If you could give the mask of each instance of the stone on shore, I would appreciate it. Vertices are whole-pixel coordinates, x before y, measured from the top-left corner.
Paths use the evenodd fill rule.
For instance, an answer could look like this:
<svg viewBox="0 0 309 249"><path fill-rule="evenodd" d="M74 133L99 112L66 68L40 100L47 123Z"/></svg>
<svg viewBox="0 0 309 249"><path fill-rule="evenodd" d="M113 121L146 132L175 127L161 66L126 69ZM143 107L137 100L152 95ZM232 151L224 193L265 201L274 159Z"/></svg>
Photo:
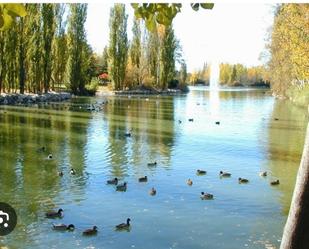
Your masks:
<svg viewBox="0 0 309 249"><path fill-rule="evenodd" d="M55 93L57 92L48 92L50 93L42 94L8 94L4 93L0 94L0 105L11 105L28 104L32 104L48 102L59 102L67 100L71 98L73 96L69 93L63 92Z"/></svg>

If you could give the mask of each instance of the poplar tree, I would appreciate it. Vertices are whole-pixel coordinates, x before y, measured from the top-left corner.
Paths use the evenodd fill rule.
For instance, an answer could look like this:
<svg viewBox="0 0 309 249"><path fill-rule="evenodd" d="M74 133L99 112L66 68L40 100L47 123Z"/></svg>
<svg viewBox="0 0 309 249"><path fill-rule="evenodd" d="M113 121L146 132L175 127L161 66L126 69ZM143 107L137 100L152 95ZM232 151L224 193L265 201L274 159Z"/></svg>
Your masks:
<svg viewBox="0 0 309 249"><path fill-rule="evenodd" d="M42 77L42 44L41 21L41 15L40 8L41 8L40 4L30 4L26 6L28 15L25 19L25 28L23 40L19 42L24 43L25 49L26 54L25 63L27 63L27 85L28 91L41 92L42 88L41 89Z"/></svg>
<svg viewBox="0 0 309 249"><path fill-rule="evenodd" d="M165 27L165 30L162 43L160 61L161 66L160 77L161 89L165 89L168 87L168 83L174 78L175 74L176 51L176 50L178 46L178 42L175 37L172 25Z"/></svg>
<svg viewBox="0 0 309 249"><path fill-rule="evenodd" d="M127 33L127 15L125 12L125 4L115 4L112 9L111 7L109 24L110 26L109 55L109 74L111 78L114 90L118 90L123 89L124 84L123 84L126 72L128 44Z"/></svg>
<svg viewBox="0 0 309 249"><path fill-rule="evenodd" d="M68 28L68 60L66 66L66 83L67 87L71 89L74 94L79 94L83 93L85 84L85 79L82 74L82 65L84 44L86 40L86 37L84 25L86 20L87 12L87 4L70 4L70 14Z"/></svg>
<svg viewBox="0 0 309 249"><path fill-rule="evenodd" d="M53 59L52 76L52 89L54 89L54 83L58 84L58 89L60 86L60 84L64 83L65 70L67 61L68 54L67 49L67 41L65 32L66 24L66 20L64 20L64 15L66 8L66 4L56 4L55 9L55 17L56 21L55 34L54 41L52 45L52 54Z"/></svg>
<svg viewBox="0 0 309 249"><path fill-rule="evenodd" d="M43 74L43 78L44 92L47 93L49 89L50 82L52 70L52 44L54 36L55 28L54 7L55 9L54 4L46 3L42 5L42 48Z"/></svg>

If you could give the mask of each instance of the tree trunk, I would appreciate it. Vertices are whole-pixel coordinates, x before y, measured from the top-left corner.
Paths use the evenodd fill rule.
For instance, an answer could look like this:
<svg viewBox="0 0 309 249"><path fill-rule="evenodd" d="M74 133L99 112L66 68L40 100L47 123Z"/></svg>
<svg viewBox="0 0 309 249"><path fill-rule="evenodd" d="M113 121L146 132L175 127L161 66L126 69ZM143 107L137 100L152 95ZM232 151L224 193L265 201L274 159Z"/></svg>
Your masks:
<svg viewBox="0 0 309 249"><path fill-rule="evenodd" d="M302 157L293 195L289 213L287 221L284 229L283 236L281 244L280 249L309 249L309 123L307 129L305 142ZM308 109L309 112L309 106Z"/></svg>

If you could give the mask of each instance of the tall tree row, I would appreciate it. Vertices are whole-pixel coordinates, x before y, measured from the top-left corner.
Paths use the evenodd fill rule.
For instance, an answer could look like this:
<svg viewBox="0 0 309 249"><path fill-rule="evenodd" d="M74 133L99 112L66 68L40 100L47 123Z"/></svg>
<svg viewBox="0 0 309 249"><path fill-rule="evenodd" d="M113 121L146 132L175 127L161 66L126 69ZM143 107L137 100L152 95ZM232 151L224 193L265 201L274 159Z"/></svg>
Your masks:
<svg viewBox="0 0 309 249"><path fill-rule="evenodd" d="M84 26L87 14L87 4L57 4L45 3L43 4L25 4L27 16L16 20L8 30L0 31L0 92L28 92L41 93L62 88L66 85L68 89L77 94L83 93L85 86L95 74L91 68L93 65L93 51L87 43ZM66 15L69 23L68 28L66 28L67 21L65 17Z"/></svg>
<svg viewBox="0 0 309 249"><path fill-rule="evenodd" d="M128 54L128 50L127 27L127 15L125 11L125 4L115 4L113 8L111 9L110 14L110 19L109 23L110 27L110 32L109 57L109 74L112 80L114 90L122 90L124 86L124 81L126 69Z"/></svg>
<svg viewBox="0 0 309 249"><path fill-rule="evenodd" d="M108 59L109 74L115 90L121 90L127 88L133 88L139 85L150 86L160 89L166 89L176 76L176 62L180 56L180 45L174 34L172 25L166 27L162 25L158 25L151 31L145 30L142 20L134 18L132 32L133 36L131 41L128 43L127 32L127 17L124 4L115 4L110 13L110 35L108 53L109 61Z"/></svg>
<svg viewBox="0 0 309 249"><path fill-rule="evenodd" d="M85 82L83 62L86 52L86 37L84 25L86 20L87 14L87 4L70 4L70 15L68 25L68 40L67 44L68 54L68 59L66 67L66 81L67 87L71 89L74 94L81 94L84 92Z"/></svg>

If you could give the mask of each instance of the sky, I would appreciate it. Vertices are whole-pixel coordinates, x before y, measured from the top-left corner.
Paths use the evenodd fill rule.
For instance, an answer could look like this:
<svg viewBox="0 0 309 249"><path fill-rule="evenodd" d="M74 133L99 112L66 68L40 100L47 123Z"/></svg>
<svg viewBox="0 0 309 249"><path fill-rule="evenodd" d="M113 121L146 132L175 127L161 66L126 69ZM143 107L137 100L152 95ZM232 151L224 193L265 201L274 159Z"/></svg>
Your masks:
<svg viewBox="0 0 309 249"><path fill-rule="evenodd" d="M209 63L216 62L241 63L247 66L261 65L260 55L264 50L268 33L273 21L273 8L274 4L268 3L216 3L212 10L206 10L202 9L196 12L190 7L189 3L183 3L182 11L174 19L173 24L176 36L180 41L182 48L184 58L187 64L188 71L191 72L202 67L205 62ZM105 45L108 45L109 35L109 11L114 3L89 3L86 25L87 38L94 51L101 54ZM126 4L126 10L128 14L128 38L132 39L133 8L128 4Z"/></svg>

